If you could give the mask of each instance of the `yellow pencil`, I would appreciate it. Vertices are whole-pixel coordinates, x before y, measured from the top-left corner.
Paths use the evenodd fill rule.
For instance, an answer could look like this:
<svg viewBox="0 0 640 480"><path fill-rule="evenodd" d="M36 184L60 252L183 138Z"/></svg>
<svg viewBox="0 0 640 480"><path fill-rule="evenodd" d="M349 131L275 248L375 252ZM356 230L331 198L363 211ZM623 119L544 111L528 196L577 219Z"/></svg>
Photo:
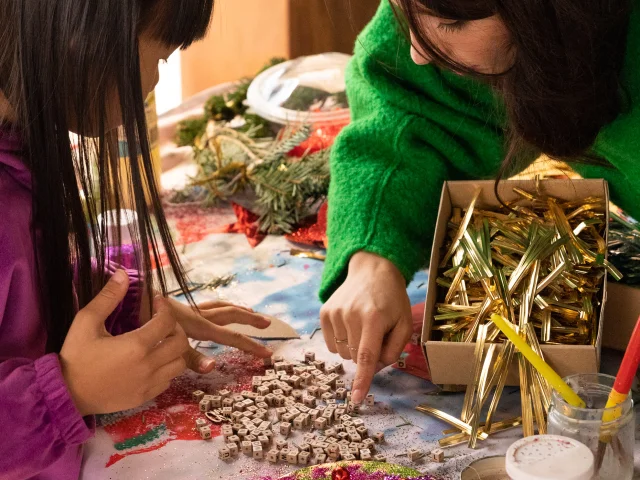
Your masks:
<svg viewBox="0 0 640 480"><path fill-rule="evenodd" d="M547 381L551 387L558 391L565 401L574 407L585 408L586 406L584 402L571 388L515 331L501 315L493 314L490 319L516 347L519 351Z"/></svg>

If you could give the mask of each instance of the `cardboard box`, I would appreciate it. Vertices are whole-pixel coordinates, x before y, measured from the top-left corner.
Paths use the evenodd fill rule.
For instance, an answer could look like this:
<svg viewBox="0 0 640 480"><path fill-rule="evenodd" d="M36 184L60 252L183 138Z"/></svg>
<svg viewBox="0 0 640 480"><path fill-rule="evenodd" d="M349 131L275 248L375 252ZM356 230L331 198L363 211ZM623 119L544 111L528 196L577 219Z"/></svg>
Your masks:
<svg viewBox="0 0 640 480"><path fill-rule="evenodd" d="M422 334L422 348L430 368L433 384L468 385L472 380L472 371L475 343L464 343L444 342L431 340L433 315L440 295L445 294L436 284L441 259L448 228L447 225L454 207L467 208L477 188L482 190L476 206L487 209L498 209L500 204L494 193L494 181L463 181L459 182L445 182L442 193L429 268L429 277ZM542 350L546 360L562 377L578 373L594 373L598 371L600 362L600 350L602 342L602 326L604 306L606 301L607 283L605 277L601 292L602 307L600 311L596 346L542 345ZM543 180L543 190L550 195L568 201L595 196L604 198L607 217L609 196L607 182L603 180ZM512 180L501 182L499 188L502 199L508 201L521 198L511 190L516 186L531 192L535 192L535 180ZM517 364L514 360L507 381L507 385L519 385Z"/></svg>
<svg viewBox="0 0 640 480"><path fill-rule="evenodd" d="M607 293L608 301L605 309L602 346L608 348L624 351L627 347L631 335L640 315L640 286L634 287L614 282L609 282Z"/></svg>

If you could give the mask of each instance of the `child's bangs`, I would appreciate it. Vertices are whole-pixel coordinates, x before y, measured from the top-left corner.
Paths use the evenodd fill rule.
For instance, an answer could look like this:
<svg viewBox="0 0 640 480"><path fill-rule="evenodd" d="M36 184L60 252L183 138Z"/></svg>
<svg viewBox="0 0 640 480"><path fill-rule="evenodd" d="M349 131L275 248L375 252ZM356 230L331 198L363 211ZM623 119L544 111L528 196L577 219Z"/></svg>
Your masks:
<svg viewBox="0 0 640 480"><path fill-rule="evenodd" d="M495 14L495 2L491 0L401 0L400 3L405 11L414 15L426 13L439 18L454 20L471 21L489 17Z"/></svg>
<svg viewBox="0 0 640 480"><path fill-rule="evenodd" d="M188 47L205 36L208 30L213 12L214 0L140 0L141 8L142 28L149 28L158 39L170 46L183 49Z"/></svg>

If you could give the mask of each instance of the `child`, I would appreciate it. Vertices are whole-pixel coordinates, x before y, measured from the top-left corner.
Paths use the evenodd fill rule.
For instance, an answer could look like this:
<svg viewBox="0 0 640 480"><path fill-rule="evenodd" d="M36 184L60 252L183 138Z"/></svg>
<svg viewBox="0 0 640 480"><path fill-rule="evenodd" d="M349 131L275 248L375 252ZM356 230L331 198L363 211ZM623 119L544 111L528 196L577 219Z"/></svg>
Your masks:
<svg viewBox="0 0 640 480"><path fill-rule="evenodd" d="M144 99L157 82L157 64L177 48L185 48L207 32L214 0L90 0L50 0L34 2L3 0L0 7L0 214L0 358L0 478L75 479L79 476L83 443L94 433L94 415L136 407L160 394L187 366L201 373L211 372L214 362L189 348L187 337L216 341L264 356L271 354L265 347L221 327L230 323L245 323L264 329L270 322L252 311L217 302L204 305L198 310L156 296L152 311L142 299L151 298L154 286L140 281L150 276L151 256L146 248L139 249L140 273L120 269L105 259L106 226L95 221L99 212L110 208L119 210L124 202L134 206L140 221L132 233L137 245L150 245L156 265L160 257L147 197L155 214L155 223L168 258L183 288L185 281L162 211L152 171L144 113ZM131 155L125 169L119 165L117 128L121 125ZM79 149L72 150L68 131L79 135ZM96 175L90 176L92 158L97 158ZM156 287L165 292L164 280Z"/></svg>
<svg viewBox="0 0 640 480"><path fill-rule="evenodd" d="M638 160L640 121L640 3L636 0L382 0L376 17L359 38L354 58L347 71L347 89L353 122L343 130L332 149L328 228L329 246L320 295L325 304L321 314L323 331L329 350L358 363L351 400L363 401L376 371L396 361L412 334L412 315L405 284L428 261L443 181L452 180L499 179L527 166L540 154L571 162L582 177L607 179L613 201L635 218L640 212L640 164Z"/></svg>

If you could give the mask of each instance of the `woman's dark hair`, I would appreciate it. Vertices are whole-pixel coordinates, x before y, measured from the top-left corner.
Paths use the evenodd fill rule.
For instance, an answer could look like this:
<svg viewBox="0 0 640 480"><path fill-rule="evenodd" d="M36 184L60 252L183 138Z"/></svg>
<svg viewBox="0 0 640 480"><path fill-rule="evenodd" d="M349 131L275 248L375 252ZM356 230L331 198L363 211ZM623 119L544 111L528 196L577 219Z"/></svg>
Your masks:
<svg viewBox="0 0 640 480"><path fill-rule="evenodd" d="M402 24L413 32L420 48L437 64L461 73L489 78L504 99L508 119L506 155L498 179L515 170L519 152L528 147L554 158L567 161L607 162L592 155L589 151L602 127L614 120L623 108L624 98L621 91L619 77L625 56L626 37L631 9L631 0L394 0L401 10L395 12L403 20ZM508 71L495 75L484 75L469 69L450 58L431 41L428 32L422 28L418 18L423 11L444 19L466 22L498 15L510 33L514 63Z"/></svg>
<svg viewBox="0 0 640 480"><path fill-rule="evenodd" d="M24 139L26 163L32 174L33 232L40 284L41 308L48 332L47 351L59 352L77 311L91 301L105 283L107 234L105 221L98 223L98 213L125 206L134 208L139 219L132 236L139 249L139 266L148 282L147 295L156 287L166 294L166 283L162 274L154 287L151 272L152 263L161 264L160 238L166 256L182 288L186 289L185 277L163 213L154 176L147 129L139 59L138 36L143 31L169 47L184 48L205 35L209 26L214 0L1 0L0 5L0 90L8 100L16 114L15 128ZM107 110L120 108L123 126L119 132L107 131ZM129 159L123 163L119 158L119 138L127 142ZM80 134L77 148L73 147L68 131L72 129ZM119 97L119 105L108 105L115 89Z"/></svg>

